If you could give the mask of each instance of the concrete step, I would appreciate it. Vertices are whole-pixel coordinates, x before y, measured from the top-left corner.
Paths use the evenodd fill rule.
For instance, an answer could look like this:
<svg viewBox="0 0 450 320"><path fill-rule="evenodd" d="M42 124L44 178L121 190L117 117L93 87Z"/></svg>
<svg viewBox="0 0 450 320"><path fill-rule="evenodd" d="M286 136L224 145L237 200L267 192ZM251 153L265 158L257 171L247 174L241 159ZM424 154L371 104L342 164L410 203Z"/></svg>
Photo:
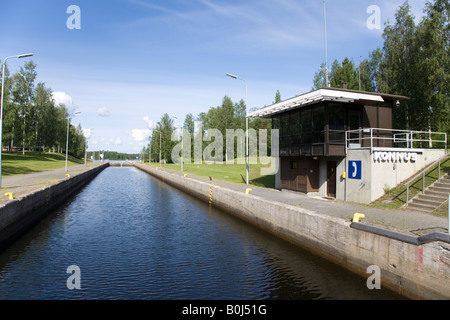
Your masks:
<svg viewBox="0 0 450 320"><path fill-rule="evenodd" d="M408 204L408 209L418 210L421 211L430 212L434 211L435 207L427 206L428 205L423 205L415 203L412 203Z"/></svg>
<svg viewBox="0 0 450 320"><path fill-rule="evenodd" d="M450 183L448 184L444 182L440 181L441 182L436 182L432 185L435 187L446 188L444 189L450 190Z"/></svg>
<svg viewBox="0 0 450 320"><path fill-rule="evenodd" d="M419 199L423 200L427 200L436 202L441 203L446 200L447 200L447 198L444 194L443 196L439 196L440 194L437 195L429 194L429 192L424 193L426 194L420 194L416 197Z"/></svg>
<svg viewBox="0 0 450 320"><path fill-rule="evenodd" d="M437 186L434 185L428 188L430 189L428 190L435 191L447 194L447 195L450 194L450 189L445 187Z"/></svg>
<svg viewBox="0 0 450 320"><path fill-rule="evenodd" d="M428 199L415 198L412 202L413 204L417 204L427 206L436 208L437 207L442 203L440 201L426 200Z"/></svg>
<svg viewBox="0 0 450 320"><path fill-rule="evenodd" d="M431 196L442 199L444 201L448 198L448 194L444 192L432 190L430 190L429 189L425 191L424 195Z"/></svg>

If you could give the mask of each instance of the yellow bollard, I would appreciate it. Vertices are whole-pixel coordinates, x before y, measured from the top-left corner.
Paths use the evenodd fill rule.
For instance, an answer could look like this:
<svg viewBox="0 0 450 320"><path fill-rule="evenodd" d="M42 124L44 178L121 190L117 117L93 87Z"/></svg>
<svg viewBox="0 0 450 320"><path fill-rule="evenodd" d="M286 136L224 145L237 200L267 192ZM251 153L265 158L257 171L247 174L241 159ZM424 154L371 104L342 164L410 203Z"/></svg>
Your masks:
<svg viewBox="0 0 450 320"><path fill-rule="evenodd" d="M251 190L252 191L253 190L249 188L247 190L246 188L245 194L249 194Z"/></svg>
<svg viewBox="0 0 450 320"><path fill-rule="evenodd" d="M15 198L14 197L12 193L5 193L5 196L9 196L7 197L11 200Z"/></svg>
<svg viewBox="0 0 450 320"><path fill-rule="evenodd" d="M360 213L355 213L353 217L353 220L351 221L355 222L359 222L360 217L361 218L365 218L365 215Z"/></svg>

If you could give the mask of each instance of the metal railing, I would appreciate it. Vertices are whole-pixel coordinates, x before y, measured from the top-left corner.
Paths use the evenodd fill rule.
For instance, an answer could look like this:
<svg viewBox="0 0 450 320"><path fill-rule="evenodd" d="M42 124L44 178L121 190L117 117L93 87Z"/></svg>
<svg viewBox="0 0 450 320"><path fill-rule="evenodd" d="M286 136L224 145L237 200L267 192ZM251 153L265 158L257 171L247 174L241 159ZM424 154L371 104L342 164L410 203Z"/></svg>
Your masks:
<svg viewBox="0 0 450 320"><path fill-rule="evenodd" d="M416 184L416 183L421 180L415 181L415 180L421 176L422 182L422 187L421 191L423 195L424 192L426 187L425 184L425 178L427 171L431 169L437 164L437 177L436 181L439 181L441 178L441 165L445 163L450 160L449 156L450 154L450 153L446 153L446 155L442 157L425 168L405 183L402 185L406 186L406 200L405 204L407 205L409 201L409 188L411 184Z"/></svg>
<svg viewBox="0 0 450 320"><path fill-rule="evenodd" d="M346 150L357 149L370 149L371 154L375 148L379 147L384 148L405 148L409 149L418 148L438 148L447 150L447 134L440 132L406 130L376 128L361 128L363 129L349 130L345 132L345 144Z"/></svg>

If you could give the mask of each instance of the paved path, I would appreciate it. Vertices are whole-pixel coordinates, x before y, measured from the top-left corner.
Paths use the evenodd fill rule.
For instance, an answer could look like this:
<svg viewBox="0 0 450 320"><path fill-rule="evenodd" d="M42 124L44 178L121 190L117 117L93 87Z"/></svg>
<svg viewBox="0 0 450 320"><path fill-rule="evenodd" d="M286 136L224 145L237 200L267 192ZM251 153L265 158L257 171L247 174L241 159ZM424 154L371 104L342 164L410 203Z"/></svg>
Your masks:
<svg viewBox="0 0 450 320"><path fill-rule="evenodd" d="M429 214L411 210L391 209L382 209L354 203L309 196L302 193L290 191L281 191L242 184L232 183L214 179L213 183L219 186L235 190L241 192L245 192L247 188L251 188L250 194L258 196L268 200L276 201L310 210L315 212L340 218L350 221L355 213L362 213L366 216L360 221L367 224L414 235L423 235L434 231L447 232L448 228L448 218L438 217ZM101 163L91 163L86 167L83 165L73 166L69 166L67 174L64 168L36 173L7 177L2 179L2 187L0 190L0 204L9 201L5 193L10 192L17 198L41 188L67 178L65 174L75 175L90 169L91 167L100 165ZM209 178L188 174L188 178L209 182ZM169 171L176 174L183 175L183 172Z"/></svg>
<svg viewBox="0 0 450 320"><path fill-rule="evenodd" d="M67 175L74 176L91 169L91 168L103 164L99 162L95 163L89 163L85 168L85 164L81 165L69 166L67 172L65 171L65 167L58 169L27 174L5 177L2 178L2 187L0 190L0 204L6 203L10 198L4 194L7 193L12 193L15 198L19 198L27 194L58 182L68 178Z"/></svg>

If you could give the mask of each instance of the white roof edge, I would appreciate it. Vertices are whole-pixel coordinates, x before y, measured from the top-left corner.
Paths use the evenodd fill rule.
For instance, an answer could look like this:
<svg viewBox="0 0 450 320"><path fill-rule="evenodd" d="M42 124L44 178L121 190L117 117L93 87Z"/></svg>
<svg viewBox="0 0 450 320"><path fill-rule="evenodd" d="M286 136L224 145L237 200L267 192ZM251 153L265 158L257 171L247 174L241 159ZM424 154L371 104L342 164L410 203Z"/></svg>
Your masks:
<svg viewBox="0 0 450 320"><path fill-rule="evenodd" d="M288 110L298 106L318 101L333 101L346 100L350 101L365 100L379 102L385 102L382 96L378 94L369 94L357 92L342 91L323 88L316 90L279 102L249 113L246 117L260 117L276 113L282 110Z"/></svg>

